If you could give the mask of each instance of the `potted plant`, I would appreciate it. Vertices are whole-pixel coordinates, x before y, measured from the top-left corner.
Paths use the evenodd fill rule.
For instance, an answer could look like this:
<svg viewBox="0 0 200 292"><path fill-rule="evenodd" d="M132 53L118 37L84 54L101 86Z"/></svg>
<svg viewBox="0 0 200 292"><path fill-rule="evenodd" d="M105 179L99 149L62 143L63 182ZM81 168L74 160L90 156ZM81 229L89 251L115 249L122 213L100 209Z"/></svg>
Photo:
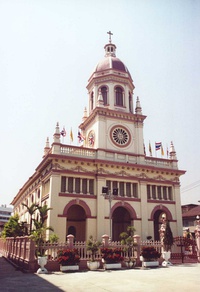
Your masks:
<svg viewBox="0 0 200 292"><path fill-rule="evenodd" d="M144 246L142 249L140 256L140 260L142 261L142 266L145 267L151 267L151 266L155 267L159 265L158 259L159 259L161 255L162 254L158 252L155 247L151 246Z"/></svg>
<svg viewBox="0 0 200 292"><path fill-rule="evenodd" d="M58 235L54 233L50 235L49 238L49 242L52 244L57 244L59 239Z"/></svg>
<svg viewBox="0 0 200 292"><path fill-rule="evenodd" d="M31 236L32 240L34 240L36 245L36 255L38 262L38 263L40 266L40 267L37 271L38 274L47 273L47 269L43 267L47 264L47 257L45 254L46 250L45 246L46 240L46 231L49 230L53 231L53 229L52 227L38 226L36 230L34 230Z"/></svg>
<svg viewBox="0 0 200 292"><path fill-rule="evenodd" d="M90 270L95 270L99 268L100 264L100 262L96 260L95 259L96 254L99 249L100 245L101 247L101 242L94 239L93 240L93 236L90 236L87 242L86 243L86 247L87 251L89 251L91 255L91 257L89 261L87 261L87 265Z"/></svg>
<svg viewBox="0 0 200 292"><path fill-rule="evenodd" d="M167 266L172 265L170 261L169 260L171 256L171 248L173 244L174 240L172 232L170 226L169 221L167 221L165 227L165 229L163 239L162 241L163 245L162 257L164 258L164 263L163 261L162 266Z"/></svg>
<svg viewBox="0 0 200 292"><path fill-rule="evenodd" d="M51 256L50 254L49 258L54 259L57 257L57 250L56 246L57 248L59 238L57 234L53 233L51 234L50 234L48 242L49 242L51 249Z"/></svg>
<svg viewBox="0 0 200 292"><path fill-rule="evenodd" d="M121 248L101 248L101 251L102 261L105 269L112 269L121 268L121 263L124 259L123 255L122 257L122 252L123 252Z"/></svg>
<svg viewBox="0 0 200 292"><path fill-rule="evenodd" d="M138 245L137 244L134 240L134 234L135 230L134 226L128 226L126 232L122 232L120 235L121 240L121 244L125 246L123 250L124 251L126 252L128 257L125 260L125 262L126 266L130 268L135 265L136 262L134 256L134 247Z"/></svg>
<svg viewBox="0 0 200 292"><path fill-rule="evenodd" d="M61 271L74 270L78 270L79 268L78 264L80 261L80 257L78 253L78 250L75 248L69 249L69 248L67 249L59 250L57 254L58 258L57 259L60 265L60 269Z"/></svg>
<svg viewBox="0 0 200 292"><path fill-rule="evenodd" d="M46 224L47 212L52 208L48 208L47 205L43 205L45 206L38 206L37 210L39 211L39 220L33 219L34 225L34 229L32 230L31 239L35 241L36 247L36 256L38 260L38 265L39 263L40 267L37 271L37 273L41 274L42 273L47 273L47 269L43 267L47 264L47 257L45 254L46 250L45 246L46 240L46 232L47 230L54 231L52 227L51 226L47 227Z"/></svg>

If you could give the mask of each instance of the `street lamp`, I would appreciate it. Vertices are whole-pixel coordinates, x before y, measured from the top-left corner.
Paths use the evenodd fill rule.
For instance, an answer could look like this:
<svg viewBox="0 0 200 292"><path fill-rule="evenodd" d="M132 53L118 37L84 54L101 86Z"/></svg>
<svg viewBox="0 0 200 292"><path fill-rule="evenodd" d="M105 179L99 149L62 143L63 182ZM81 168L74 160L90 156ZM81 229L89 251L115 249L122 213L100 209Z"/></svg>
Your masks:
<svg viewBox="0 0 200 292"><path fill-rule="evenodd" d="M109 217L110 233L110 241L112 238L112 225L111 210L111 203L113 199L113 197L118 195L118 188L114 188L113 191L113 193L111 193L111 190L108 190L108 187L102 187L102 195L106 198L108 198L109 202Z"/></svg>

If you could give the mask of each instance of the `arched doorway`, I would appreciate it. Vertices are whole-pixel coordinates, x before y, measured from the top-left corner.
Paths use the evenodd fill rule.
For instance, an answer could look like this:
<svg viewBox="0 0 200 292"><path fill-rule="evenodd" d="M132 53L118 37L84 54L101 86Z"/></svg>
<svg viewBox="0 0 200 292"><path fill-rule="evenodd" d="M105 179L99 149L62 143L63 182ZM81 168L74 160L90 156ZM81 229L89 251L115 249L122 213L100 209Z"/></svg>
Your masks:
<svg viewBox="0 0 200 292"><path fill-rule="evenodd" d="M121 232L126 231L127 227L130 225L131 225L131 218L130 214L127 210L126 208L122 207L117 207L114 211L112 215L112 240L116 241L120 240L120 236L119 236Z"/></svg>
<svg viewBox="0 0 200 292"><path fill-rule="evenodd" d="M85 236L86 230L86 214L84 208L79 205L73 205L68 209L67 213L66 232L66 237L69 233L70 234L74 235L76 241L84 241L86 240Z"/></svg>
<svg viewBox="0 0 200 292"><path fill-rule="evenodd" d="M75 226L70 226L68 229L67 235L71 234L75 237L73 238L76 238L76 230Z"/></svg>
<svg viewBox="0 0 200 292"><path fill-rule="evenodd" d="M160 236L159 232L162 222L162 217L164 213L166 217L166 213L164 212L162 211L164 210L157 210L154 214L154 240L156 241L160 241Z"/></svg>

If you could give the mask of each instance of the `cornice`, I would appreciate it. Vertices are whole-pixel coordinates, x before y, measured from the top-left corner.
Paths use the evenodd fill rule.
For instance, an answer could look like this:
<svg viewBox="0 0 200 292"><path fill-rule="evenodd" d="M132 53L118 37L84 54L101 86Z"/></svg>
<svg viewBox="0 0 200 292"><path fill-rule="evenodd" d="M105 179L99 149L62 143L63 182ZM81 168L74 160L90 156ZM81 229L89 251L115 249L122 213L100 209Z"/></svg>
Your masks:
<svg viewBox="0 0 200 292"><path fill-rule="evenodd" d="M123 120L127 122L131 122L139 124L143 124L143 122L146 118L146 116L145 115L141 115L130 113L120 111L112 110L102 107L96 107L83 123L78 127L82 130L83 130L98 116L106 117L107 118L111 118L117 120Z"/></svg>

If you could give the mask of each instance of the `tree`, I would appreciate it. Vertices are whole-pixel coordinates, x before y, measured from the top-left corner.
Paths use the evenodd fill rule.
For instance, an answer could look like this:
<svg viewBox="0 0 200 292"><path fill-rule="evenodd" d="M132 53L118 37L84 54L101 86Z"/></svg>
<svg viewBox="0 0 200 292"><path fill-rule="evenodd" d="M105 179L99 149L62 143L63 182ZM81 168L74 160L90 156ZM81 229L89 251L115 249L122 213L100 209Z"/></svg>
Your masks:
<svg viewBox="0 0 200 292"><path fill-rule="evenodd" d="M33 233L32 232L32 229L33 215L38 208L40 208L37 206L39 205L34 203L29 207L27 204L23 203L21 204L26 207L28 212L30 216L30 221L29 234Z"/></svg>
<svg viewBox="0 0 200 292"><path fill-rule="evenodd" d="M91 252L91 261L95 261L95 257L96 253L99 249L100 245L101 247L101 242L94 239L92 235L91 235L88 240L87 239L86 246L87 250Z"/></svg>
<svg viewBox="0 0 200 292"><path fill-rule="evenodd" d="M7 237L13 237L22 236L26 235L25 226L24 227L24 222L20 223L19 222L19 218L18 214L16 214L10 217L8 222L6 224L5 222L4 228L2 232L2 237L6 238Z"/></svg>
<svg viewBox="0 0 200 292"><path fill-rule="evenodd" d="M39 220L33 219L34 223L34 228L32 231L32 238L35 242L37 247L37 256L44 256L45 252L44 244L46 241L46 232L47 230L54 231L54 229L50 226L48 227L47 228L45 220L46 221L48 211L52 209L47 207L49 206L45 205L44 206L40 206L37 208L39 212Z"/></svg>
<svg viewBox="0 0 200 292"><path fill-rule="evenodd" d="M40 221L42 225L43 226L47 217L47 214L49 210L52 210L52 208L48 208L48 206L46 205L42 205L44 206L39 206L38 208L40 215Z"/></svg>
<svg viewBox="0 0 200 292"><path fill-rule="evenodd" d="M172 232L170 227L169 220L168 222L167 220L165 229L164 233L163 244L164 251L170 251L174 241Z"/></svg>
<svg viewBox="0 0 200 292"><path fill-rule="evenodd" d="M127 229L127 231L123 232L120 234L121 242L122 245L125 245L125 249L124 250L128 252L128 262L131 262L132 254L132 252L134 248L134 247L138 244L134 242L134 237L133 239L134 233L136 230L134 226L128 226Z"/></svg>

